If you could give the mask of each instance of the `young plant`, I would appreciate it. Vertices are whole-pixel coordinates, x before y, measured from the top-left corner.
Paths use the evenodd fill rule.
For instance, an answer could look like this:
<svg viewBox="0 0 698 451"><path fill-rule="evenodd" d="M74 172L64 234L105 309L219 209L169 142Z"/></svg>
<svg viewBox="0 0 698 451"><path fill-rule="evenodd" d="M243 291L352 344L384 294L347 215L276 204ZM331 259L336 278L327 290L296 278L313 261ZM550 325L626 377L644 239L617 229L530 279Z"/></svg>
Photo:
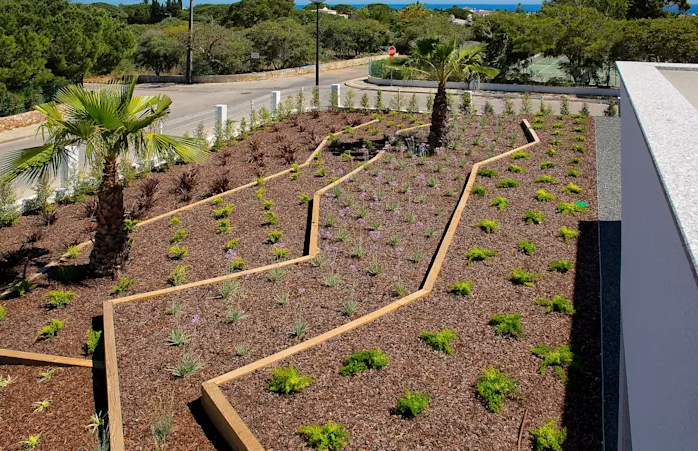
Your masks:
<svg viewBox="0 0 698 451"><path fill-rule="evenodd" d="M545 161L541 163L540 168L543 169L549 169L554 167L554 163L551 161Z"/></svg>
<svg viewBox="0 0 698 451"><path fill-rule="evenodd" d="M306 322L301 319L296 319L293 324L289 333L293 337L300 338L306 334L308 326Z"/></svg>
<svg viewBox="0 0 698 451"><path fill-rule="evenodd" d="M563 188L563 192L567 193L578 194L582 192L582 188L578 186L571 182Z"/></svg>
<svg viewBox="0 0 698 451"><path fill-rule="evenodd" d="M556 272L565 273L569 271L573 267L573 263L569 260L563 259L559 259L561 260L556 260L551 262L547 270L551 272Z"/></svg>
<svg viewBox="0 0 698 451"><path fill-rule="evenodd" d="M225 243L224 249L226 252L232 250L236 249L239 244L241 240L240 238L232 238Z"/></svg>
<svg viewBox="0 0 698 451"><path fill-rule="evenodd" d="M470 249L465 256L468 265L475 261L484 261L488 258L497 256L499 252L486 249L480 249L477 245L473 245Z"/></svg>
<svg viewBox="0 0 698 451"><path fill-rule="evenodd" d="M472 188L471 192L476 195L480 197L484 197L486 193L486 189L484 186L480 185L474 185Z"/></svg>
<svg viewBox="0 0 698 451"><path fill-rule="evenodd" d="M535 303L545 307L547 313L557 312L572 315L576 312L569 299L568 299L561 295L555 295L551 301L551 299L541 298L536 300Z"/></svg>
<svg viewBox="0 0 698 451"><path fill-rule="evenodd" d="M448 287L449 291L457 295L462 296L466 296L471 294L474 285L474 281L456 281Z"/></svg>
<svg viewBox="0 0 698 451"><path fill-rule="evenodd" d="M529 256L531 256L534 252L536 248L535 244L531 241L520 240L518 243L519 250L525 254Z"/></svg>
<svg viewBox="0 0 698 451"><path fill-rule="evenodd" d="M72 245L74 246L69 246L66 251L65 256L68 259L77 259L80 255L80 251L78 246L76 245Z"/></svg>
<svg viewBox="0 0 698 451"><path fill-rule="evenodd" d="M231 273L237 271L242 271L245 267L245 263L242 257L238 256L236 256L236 257L229 261L228 264L228 272Z"/></svg>
<svg viewBox="0 0 698 451"><path fill-rule="evenodd" d="M280 367L274 368L271 372L272 377L269 383L269 390L276 393L287 395L300 392L304 388L313 383L314 379L308 375L299 375L297 370L291 365L287 367Z"/></svg>
<svg viewBox="0 0 698 451"><path fill-rule="evenodd" d="M366 350L355 352L345 359L341 368L340 369L340 373L345 376L352 376L360 372L364 372L373 369L381 369L388 365L389 359L381 349L374 348Z"/></svg>
<svg viewBox="0 0 698 451"><path fill-rule="evenodd" d="M1 303L0 305L0 322L2 322L6 317L7 311L6 313L6 309Z"/></svg>
<svg viewBox="0 0 698 451"><path fill-rule="evenodd" d="M45 382L51 380L52 377L55 373L57 368L49 367L47 369L39 374L39 382Z"/></svg>
<svg viewBox="0 0 698 451"><path fill-rule="evenodd" d="M488 234L493 233L497 231L499 227L498 220L492 220L482 219L474 225L479 228L484 232Z"/></svg>
<svg viewBox="0 0 698 451"><path fill-rule="evenodd" d="M229 308L226 313L227 322L230 324L235 324L239 323L242 319L246 318L245 312L244 311L239 309L240 308Z"/></svg>
<svg viewBox="0 0 698 451"><path fill-rule="evenodd" d="M524 151L516 151L518 152L514 152L511 156L511 158L515 160L520 159L527 159L531 157L531 154Z"/></svg>
<svg viewBox="0 0 698 451"><path fill-rule="evenodd" d="M20 442L22 449L27 450L33 450L37 448L40 442L40 439L42 434L40 433L38 434L30 434L26 440Z"/></svg>
<svg viewBox="0 0 698 451"><path fill-rule="evenodd" d="M552 184L556 183L556 179L553 177L549 175L543 175L539 177L536 180L537 183L547 183Z"/></svg>
<svg viewBox="0 0 698 451"><path fill-rule="evenodd" d="M32 404L35 408L33 412L36 413L41 413L47 411L51 404L52 403L48 400L43 400L41 401L33 402Z"/></svg>
<svg viewBox="0 0 698 451"><path fill-rule="evenodd" d="M568 241L573 240L579 237L580 233L579 231L566 227L565 228L564 226L559 229L558 234L559 237L563 238L564 241Z"/></svg>
<svg viewBox="0 0 698 451"><path fill-rule="evenodd" d="M527 170L523 167L518 165L511 165L508 167L508 171L514 173L522 173L526 171Z"/></svg>
<svg viewBox="0 0 698 451"><path fill-rule="evenodd" d="M226 206L218 209L214 209L212 213L214 218L217 219L223 219L229 217L233 210L233 205L231 204L227 204Z"/></svg>
<svg viewBox="0 0 698 451"><path fill-rule="evenodd" d="M311 199L309 195L306 193L302 193L300 194L299 194L298 198L300 202L300 203L305 204L309 203L310 199Z"/></svg>
<svg viewBox="0 0 698 451"><path fill-rule="evenodd" d="M341 278L336 274L328 274L323 277L323 278L322 282L324 286L332 288L338 286L341 282Z"/></svg>
<svg viewBox="0 0 698 451"><path fill-rule="evenodd" d="M348 445L349 441L349 434L346 432L342 423L334 423L330 421L323 425L315 424L301 427L295 432L303 436L308 446L320 451L340 451Z"/></svg>
<svg viewBox="0 0 698 451"><path fill-rule="evenodd" d="M439 332L431 332L425 331L420 334L420 338L428 345L436 351L442 352L448 355L453 355L453 349L451 344L451 340L457 339L457 335L455 329L444 329Z"/></svg>
<svg viewBox="0 0 698 451"><path fill-rule="evenodd" d="M543 220L545 218L544 213L540 211L529 210L525 212L524 217L524 221L528 224L540 224Z"/></svg>
<svg viewBox="0 0 698 451"><path fill-rule="evenodd" d="M498 188L515 188L519 186L519 182L515 180L510 178L506 178L499 181L497 185Z"/></svg>
<svg viewBox="0 0 698 451"><path fill-rule="evenodd" d="M553 201L557 198L556 197L555 195L551 193L546 191L545 189L541 189L537 191L534 197L537 201L542 202Z"/></svg>
<svg viewBox="0 0 698 451"><path fill-rule="evenodd" d="M396 413L404 417L409 418L415 417L428 407L430 402L430 398L426 393L416 392L412 392L406 389L404 397L397 397Z"/></svg>
<svg viewBox="0 0 698 451"><path fill-rule="evenodd" d="M168 316L172 316L176 315L181 312L181 303L176 301L172 303L172 305L167 309L166 313Z"/></svg>
<svg viewBox="0 0 698 451"><path fill-rule="evenodd" d="M65 320L51 319L48 325L42 327L39 330L36 337L36 340L45 340L50 339L56 336L60 330L64 329L64 324Z"/></svg>
<svg viewBox="0 0 698 451"><path fill-rule="evenodd" d="M221 219L217 221L217 228L216 233L219 234L230 234L233 230L233 228L231 224L229 219Z"/></svg>
<svg viewBox="0 0 698 451"><path fill-rule="evenodd" d="M279 230L274 230L268 233L268 242L273 244L276 243L280 242L283 236L283 232Z"/></svg>
<svg viewBox="0 0 698 451"><path fill-rule="evenodd" d="M169 225L173 227L177 227L181 225L181 219L178 217L174 217L170 220Z"/></svg>
<svg viewBox="0 0 698 451"><path fill-rule="evenodd" d="M534 280L541 277L537 274L533 273L529 273L524 270L519 268L514 268L516 269L512 269L512 273L510 274L509 279L514 285L522 285L528 287L535 287Z"/></svg>
<svg viewBox="0 0 698 451"><path fill-rule="evenodd" d="M579 213L583 213L587 211L587 208L582 206L575 203L570 203L562 202L557 204L557 212L563 215L571 214L571 215L575 216Z"/></svg>
<svg viewBox="0 0 698 451"><path fill-rule="evenodd" d="M565 427L559 430L554 419L550 419L538 428L532 429L530 431L533 437L534 451L563 451L563 445L567 438L567 428Z"/></svg>
<svg viewBox="0 0 698 451"><path fill-rule="evenodd" d="M514 379L508 376L503 372L491 367L484 369L478 380L476 387L477 393L484 402L490 411L496 413L500 413L502 409L504 400L508 396L513 396L517 397L522 395L517 390L519 383Z"/></svg>
<svg viewBox="0 0 698 451"><path fill-rule="evenodd" d="M548 367L552 367L557 376L564 382L568 381L565 372L565 368L572 364L574 359L574 355L569 346L560 346L554 349L545 344L540 344L530 349L533 354L543 358L539 371L542 376Z"/></svg>
<svg viewBox="0 0 698 451"><path fill-rule="evenodd" d="M187 247L179 246L172 246L169 250L169 257L174 260L181 260L185 258L188 254L188 249Z"/></svg>
<svg viewBox="0 0 698 451"><path fill-rule="evenodd" d="M393 247L397 247L399 244L401 240L401 237L397 234L391 234L388 241L390 246Z"/></svg>
<svg viewBox="0 0 698 451"><path fill-rule="evenodd" d="M497 207L500 211L502 211L507 208L508 204L508 200L504 197L500 196L494 199L490 205L493 206Z"/></svg>
<svg viewBox="0 0 698 451"><path fill-rule="evenodd" d="M86 355L93 355L97 348L100 341L102 335L102 331L96 331L91 328L87 331L86 336L85 351Z"/></svg>
<svg viewBox="0 0 698 451"><path fill-rule="evenodd" d="M383 273L383 268L382 263L378 260L377 256L374 256L374 257L370 264L369 263L368 271L370 275L375 277Z"/></svg>
<svg viewBox="0 0 698 451"><path fill-rule="evenodd" d="M585 149L582 145L576 144L572 146L572 150L579 153L585 153Z"/></svg>
<svg viewBox="0 0 698 451"><path fill-rule="evenodd" d="M171 330L167 340L167 346L172 346L177 347L185 344L189 341L189 337L184 329L180 327L178 327L172 330Z"/></svg>
<svg viewBox="0 0 698 451"><path fill-rule="evenodd" d="M483 177L492 178L497 177L497 171L493 169L487 168L481 168L483 169L479 169L477 175Z"/></svg>
<svg viewBox="0 0 698 451"><path fill-rule="evenodd" d="M170 241L172 243L179 243L184 240L187 234L185 229L178 229L173 235L173 236Z"/></svg>
<svg viewBox="0 0 698 451"><path fill-rule="evenodd" d="M515 313L513 314L496 314L492 315L489 324L495 327L495 333L500 336L505 337L509 337L517 339L523 335L523 329L521 323L522 314Z"/></svg>
<svg viewBox="0 0 698 451"><path fill-rule="evenodd" d="M352 299L350 299L342 304L341 311L341 312L344 316L351 317L355 313L358 308L358 302Z"/></svg>
<svg viewBox="0 0 698 451"><path fill-rule="evenodd" d="M194 356L188 352L184 352L181 357L179 363L175 367L171 369L171 372L174 377L179 379L184 378L200 370L204 365Z"/></svg>
<svg viewBox="0 0 698 451"><path fill-rule="evenodd" d="M186 280L186 271L189 266L187 265L177 265L171 272L168 277L168 281L171 285L176 286L182 285Z"/></svg>
<svg viewBox="0 0 698 451"><path fill-rule="evenodd" d="M579 177L580 173L580 172L578 169L574 168L568 168L567 170L567 174L569 177L573 177L575 178Z"/></svg>
<svg viewBox="0 0 698 451"><path fill-rule="evenodd" d="M274 268L270 270L269 271L267 277L269 281L273 282L277 282L281 280L285 277L286 273L285 269L279 268Z"/></svg>
<svg viewBox="0 0 698 451"><path fill-rule="evenodd" d="M164 451L166 442L174 426L174 415L169 412L160 415L155 424L151 425L151 432L155 445L155 451Z"/></svg>
<svg viewBox="0 0 698 451"><path fill-rule="evenodd" d="M14 382L15 382L16 378L15 378L10 375L9 375L5 377L1 375L0 376L0 390L7 387L8 386Z"/></svg>
<svg viewBox="0 0 698 451"><path fill-rule="evenodd" d="M47 307L51 309L60 309L64 308L76 297L76 293L69 291L57 290L55 291L50 291L47 296L49 299Z"/></svg>
<svg viewBox="0 0 698 451"><path fill-rule="evenodd" d="M265 211L262 216L261 218L263 222L263 225L277 225L279 221L278 215L276 215L276 213L272 211Z"/></svg>

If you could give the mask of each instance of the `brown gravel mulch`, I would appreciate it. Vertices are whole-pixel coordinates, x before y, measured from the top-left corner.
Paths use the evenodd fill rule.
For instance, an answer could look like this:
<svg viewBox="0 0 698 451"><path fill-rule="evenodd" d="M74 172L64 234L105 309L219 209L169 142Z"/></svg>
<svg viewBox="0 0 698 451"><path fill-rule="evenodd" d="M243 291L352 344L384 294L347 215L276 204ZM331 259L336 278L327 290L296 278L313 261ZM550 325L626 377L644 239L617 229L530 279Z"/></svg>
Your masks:
<svg viewBox="0 0 698 451"><path fill-rule="evenodd" d="M219 286L202 287L144 301L117 305L115 311L117 350L125 436L129 445L137 449L150 441L150 427L162 414L157 406L164 403L173 406L175 426L168 442L168 450L213 449L218 439L201 413L198 403L201 382L293 345L301 341L288 333L299 320L308 325L303 340L348 322L352 318L342 314L343 304L352 299L356 300L355 317L375 310L398 298L396 287L402 283L405 295L418 289L464 185L467 168L489 151L481 145L420 160L398 153L392 154L326 194L321 203L321 267L305 264L287 268L283 279L275 283L268 280L268 274L252 275L241 280L241 294L225 302L219 295ZM185 351L193 355L204 365L201 370L183 380L172 379L171 371ZM169 333L178 327L184 329L191 340L183 347L165 346ZM372 277L367 270L374 258L382 264L382 274ZM227 322L227 311L242 311L243 318L233 325ZM359 242L364 250L363 258L353 258L351 252ZM335 275L340 281L337 287L326 287L327 277ZM280 305L279 300L284 292L289 294L288 304ZM417 249L424 254L417 264L412 260ZM269 246L260 242L255 245L265 255ZM518 127L518 145L526 141ZM390 244L391 234L399 237L399 243ZM502 152L508 150L502 142L495 150ZM508 124L516 129L517 120L511 119ZM425 237L432 226L434 230L431 238ZM358 216L362 208L366 213L365 219ZM339 240L345 233L349 236L344 242ZM171 315L173 305L177 306L177 313ZM238 355L244 346L249 352ZM435 187L428 186L432 177ZM379 230L368 230L376 224Z"/></svg>
<svg viewBox="0 0 698 451"><path fill-rule="evenodd" d="M13 365L0 365L0 376L13 378L13 382L0 390L0 450L12 451L24 449L20 443L28 439L29 435L40 435L37 450L64 450L87 451L93 450L98 439L98 433L91 434L87 427L96 411L94 399L91 368L67 368L54 367L55 371L49 380L41 381L41 373L46 371L49 367ZM44 401L51 403L44 412L34 412L37 406L32 403Z"/></svg>
<svg viewBox="0 0 698 451"><path fill-rule="evenodd" d="M344 423L352 439L346 450L515 450L523 409L529 408L522 449L532 449L530 430L551 418L569 431L564 450L594 451L601 448L598 276L594 134L591 120L586 125L585 154L572 152L571 119L545 118L545 129L538 131L543 143L529 150L533 157L520 160L503 159L487 167L497 170L498 176L491 179L480 177L476 181L487 189L485 197L471 196L433 294L369 324L281 362L315 378L315 382L296 395L281 396L268 391L269 368L245 376L222 387L239 414L268 451L308 449L294 432L303 425L331 421ZM523 398L507 400L501 415L489 412L474 391L481 370L492 365L518 380ZM543 376L539 374L541 360L528 350L541 342L554 347L570 344L576 356L576 367L568 371L569 383L560 382L550 367ZM383 349L390 358L388 367L347 378L338 374L342 361L352 352L375 347ZM397 398L407 389L424 392L431 396L430 407L415 419L404 419L392 413ZM521 313L524 336L517 340L497 336L488 322L494 313ZM431 349L418 338L421 331L437 331L449 327L458 331L451 357ZM571 317L547 312L533 301L561 294L571 300L577 313ZM516 266L542 275L533 288L512 285L506 278ZM555 210L557 202L588 201L589 212L575 216L558 214ZM498 256L468 265L464 256L473 245L497 251ZM475 281L472 295L460 298L449 292L448 284L466 280ZM549 262L563 258L571 260L575 267L565 274L548 272ZM474 226L482 218L499 220L500 230L489 236ZM568 243L555 236L562 225L581 231L579 239ZM545 218L541 224L525 224L523 215L529 209L544 211ZM558 196L555 202L538 202L532 198L541 187ZM537 249L531 257L518 251L518 240L533 240ZM490 205L496 196L505 196L510 204L503 212ZM505 177L520 181L519 188L496 188L496 184ZM580 194L564 194L561 189L571 181L583 188ZM554 122L564 122L567 135L550 136ZM536 177L547 173L559 181L553 185L535 183ZM525 167L528 172L516 175L506 170L512 163ZM568 167L578 167L581 176L574 178L566 176ZM551 160L556 167L540 170L541 162ZM552 146L560 153L551 157L544 152ZM573 157L582 158L579 165L568 164ZM552 139L561 139L562 145L550 146Z"/></svg>

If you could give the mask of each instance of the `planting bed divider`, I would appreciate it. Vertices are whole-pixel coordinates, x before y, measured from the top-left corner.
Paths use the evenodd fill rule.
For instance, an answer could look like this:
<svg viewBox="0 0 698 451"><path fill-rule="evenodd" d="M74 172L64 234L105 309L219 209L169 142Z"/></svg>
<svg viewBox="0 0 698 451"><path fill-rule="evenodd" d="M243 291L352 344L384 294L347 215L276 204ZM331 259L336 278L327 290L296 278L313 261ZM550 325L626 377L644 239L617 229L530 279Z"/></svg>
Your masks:
<svg viewBox="0 0 698 451"><path fill-rule="evenodd" d="M90 424L97 408L94 399L92 369L83 367L59 367L55 365L33 366L39 363L28 359L27 364L8 364L0 363L0 376L6 381L8 377L12 381L0 389L0 422L2 426L0 437L0 449L9 450L29 449L20 443L29 440L31 435L38 439L38 450L94 450L101 431L96 431L93 435L86 426ZM52 371L50 378L46 379L47 371ZM39 403L47 401L43 406Z"/></svg>
<svg viewBox="0 0 698 451"><path fill-rule="evenodd" d="M433 291L427 296L374 318L358 319L355 331L348 325L267 358L204 383L202 399L208 413L234 450L305 449L297 428L330 421L343 423L351 437L348 449L406 449L510 450L516 447L524 409L528 411L521 449L532 449L532 431L552 419L555 425L568 428L564 450L592 450L601 448L598 321L598 267L593 124L585 124L589 131L572 132L571 119L540 118L542 145L528 150L528 158L497 158L475 165L468 183L469 201L452 241ZM474 388L483 369L492 366L517 379L523 397L506 399L501 414L490 413ZM344 359L354 351L381 347L390 359L386 368L351 377L338 374ZM313 377L315 382L297 394L284 396L269 392L269 368L292 365L302 374ZM551 368L540 375L541 358L529 350L541 344L570 347L575 354L574 366L559 372L569 380L565 385ZM414 419L404 419L391 411L406 388L431 395L430 407ZM491 315L520 313L523 332L519 339L499 337L490 323ZM419 337L423 331L435 332L452 327L459 337L453 341L453 356L432 350ZM547 311L535 301L558 295L568 298L576 312L571 315ZM514 267L541 275L531 287L514 285L509 279ZM483 261L468 262L465 256L474 246L499 252ZM587 202L587 210L575 216L559 213L559 203ZM470 296L455 296L449 285L469 280L474 282ZM487 235L476 224L482 219L498 220L499 230ZM573 266L565 272L551 271L551 262L568 259ZM530 257L519 249L519 240L533 241L537 247ZM525 222L528 210L544 213L541 224ZM567 241L557 235L564 226L581 233ZM557 198L546 202L533 199L543 187ZM499 196L508 198L508 206L500 211L492 202ZM520 182L516 188L498 187L502 181L511 178ZM543 174L556 178L556 184L536 181ZM511 172L512 164L525 168L525 172ZM570 181L582 191L570 193ZM496 170L476 176L480 168ZM574 145L582 145L586 152L572 150ZM551 128L554 122L564 127Z"/></svg>

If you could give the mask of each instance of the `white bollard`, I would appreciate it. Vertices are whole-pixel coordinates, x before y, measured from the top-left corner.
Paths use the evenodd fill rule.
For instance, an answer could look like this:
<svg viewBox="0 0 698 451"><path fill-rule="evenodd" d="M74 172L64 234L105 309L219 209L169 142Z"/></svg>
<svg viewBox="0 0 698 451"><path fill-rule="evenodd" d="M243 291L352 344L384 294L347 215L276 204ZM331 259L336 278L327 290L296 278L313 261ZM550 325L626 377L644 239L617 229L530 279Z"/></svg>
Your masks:
<svg viewBox="0 0 698 451"><path fill-rule="evenodd" d="M215 122L214 127L218 126L224 129L226 124L227 116L227 105L223 104L218 104L220 105L215 105L214 109L215 113Z"/></svg>
<svg viewBox="0 0 698 451"><path fill-rule="evenodd" d="M340 84L332 84L331 87L331 91L333 98L336 92L337 106L338 108L341 107L341 93Z"/></svg>
<svg viewBox="0 0 698 451"><path fill-rule="evenodd" d="M281 91L270 91L270 113L272 117L275 117L278 109L281 102Z"/></svg>
<svg viewBox="0 0 698 451"><path fill-rule="evenodd" d="M70 180L80 169L81 156L79 147L75 146L68 146L68 158L63 163L60 169L60 187L66 190L70 190Z"/></svg>

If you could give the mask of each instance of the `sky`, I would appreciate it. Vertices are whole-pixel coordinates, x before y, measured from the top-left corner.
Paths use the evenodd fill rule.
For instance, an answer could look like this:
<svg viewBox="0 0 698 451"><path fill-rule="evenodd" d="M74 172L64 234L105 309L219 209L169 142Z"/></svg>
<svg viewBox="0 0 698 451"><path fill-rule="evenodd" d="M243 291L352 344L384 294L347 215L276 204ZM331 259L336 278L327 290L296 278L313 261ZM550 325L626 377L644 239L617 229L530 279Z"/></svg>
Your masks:
<svg viewBox="0 0 698 451"><path fill-rule="evenodd" d="M527 4L541 4L542 0L473 0L469 1L453 0L440 0L426 1L422 0L422 3L426 3L436 5L454 5L452 4L465 5L471 4L478 5L498 5L507 4L509 5L518 3ZM403 4L410 3L412 0L383 0L379 1L361 0L325 0L330 4L363 4L374 3L397 4ZM101 1L114 4L137 4L142 2L142 0L70 0L74 2L85 3L92 3ZM196 4L227 4L234 3L238 0L194 0ZM310 3L309 0L296 0L296 4L303 5Z"/></svg>

